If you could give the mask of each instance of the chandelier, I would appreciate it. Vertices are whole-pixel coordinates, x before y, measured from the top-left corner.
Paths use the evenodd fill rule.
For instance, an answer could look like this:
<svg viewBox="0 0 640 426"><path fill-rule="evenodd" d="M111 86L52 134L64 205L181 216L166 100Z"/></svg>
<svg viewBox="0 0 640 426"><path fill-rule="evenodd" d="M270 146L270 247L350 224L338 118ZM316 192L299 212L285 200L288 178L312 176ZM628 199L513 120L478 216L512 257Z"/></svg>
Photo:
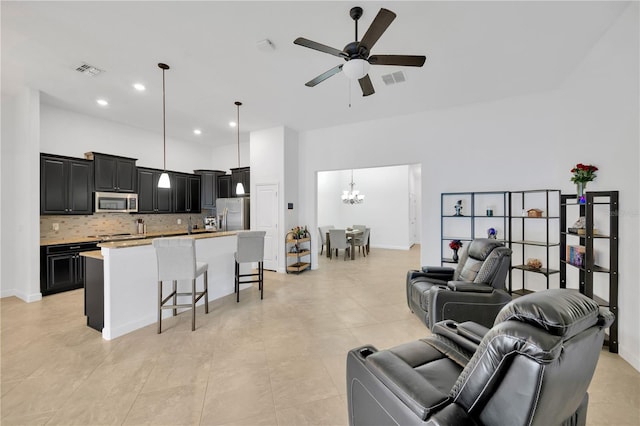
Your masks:
<svg viewBox="0 0 640 426"><path fill-rule="evenodd" d="M354 190L353 174L353 170L351 170L351 181L349 185L350 187L350 191L344 190L341 197L343 203L348 204L359 204L364 202L365 195L360 194L358 190Z"/></svg>

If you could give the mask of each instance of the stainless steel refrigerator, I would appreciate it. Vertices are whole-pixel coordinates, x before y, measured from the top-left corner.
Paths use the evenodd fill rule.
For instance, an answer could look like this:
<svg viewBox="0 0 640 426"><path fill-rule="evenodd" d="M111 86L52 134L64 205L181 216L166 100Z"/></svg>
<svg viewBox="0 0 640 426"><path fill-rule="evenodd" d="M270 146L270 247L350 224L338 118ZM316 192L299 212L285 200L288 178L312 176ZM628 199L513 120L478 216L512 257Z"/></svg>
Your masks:
<svg viewBox="0 0 640 426"><path fill-rule="evenodd" d="M238 198L218 198L216 201L216 210L218 218L218 230L227 231L250 229L250 214L249 203L250 199L247 197L240 197Z"/></svg>

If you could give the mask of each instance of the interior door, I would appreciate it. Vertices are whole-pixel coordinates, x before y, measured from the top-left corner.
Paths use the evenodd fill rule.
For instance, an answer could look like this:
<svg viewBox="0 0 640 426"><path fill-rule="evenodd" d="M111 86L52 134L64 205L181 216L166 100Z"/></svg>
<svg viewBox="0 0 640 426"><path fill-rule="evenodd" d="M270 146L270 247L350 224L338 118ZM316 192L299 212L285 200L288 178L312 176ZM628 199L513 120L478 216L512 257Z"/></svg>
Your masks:
<svg viewBox="0 0 640 426"><path fill-rule="evenodd" d="M264 269L277 270L278 264L279 243L278 232L278 188L277 184L256 184L255 204L256 218L255 230L261 230L266 232L265 238L264 259Z"/></svg>

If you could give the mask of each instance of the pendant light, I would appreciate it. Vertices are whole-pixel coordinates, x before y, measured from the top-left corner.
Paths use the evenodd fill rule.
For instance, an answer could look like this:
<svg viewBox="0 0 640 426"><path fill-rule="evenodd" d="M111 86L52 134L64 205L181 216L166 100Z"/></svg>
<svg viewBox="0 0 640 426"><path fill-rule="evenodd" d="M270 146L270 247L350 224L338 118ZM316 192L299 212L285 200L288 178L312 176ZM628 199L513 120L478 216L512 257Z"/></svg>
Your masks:
<svg viewBox="0 0 640 426"><path fill-rule="evenodd" d="M354 190L355 184L353 180L353 170L351 170L351 181L349 185L350 187L350 191L344 190L341 198L343 203L352 205L356 204L360 204L364 202L365 196L364 194L360 194L358 190Z"/></svg>
<svg viewBox="0 0 640 426"><path fill-rule="evenodd" d="M235 104L237 108L237 119L236 123L237 133L237 140L238 160L238 168L240 168L240 125L239 110L242 103L236 100ZM238 182L236 186L236 192L235 190L236 195L245 195L245 190L242 182Z"/></svg>
<svg viewBox="0 0 640 426"><path fill-rule="evenodd" d="M170 179L168 174L166 170L166 124L165 101L165 70L171 69L168 65L163 63L158 63L158 67L162 69L163 95L163 103L162 107L163 115L163 151L164 165L163 172L160 177L158 183L158 188L171 188Z"/></svg>

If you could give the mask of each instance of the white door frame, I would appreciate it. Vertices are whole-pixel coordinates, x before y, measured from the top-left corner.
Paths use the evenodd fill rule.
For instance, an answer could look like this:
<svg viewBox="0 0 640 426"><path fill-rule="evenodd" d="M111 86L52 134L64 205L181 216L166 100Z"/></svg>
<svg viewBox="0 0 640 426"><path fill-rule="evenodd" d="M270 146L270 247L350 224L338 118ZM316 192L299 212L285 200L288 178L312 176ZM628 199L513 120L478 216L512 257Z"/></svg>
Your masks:
<svg viewBox="0 0 640 426"><path fill-rule="evenodd" d="M255 195L252 195L253 203L255 207L254 224L254 230L266 230L265 242L264 269L278 271L281 248L281 239L279 231L280 227L279 194L279 185L276 183L261 183L255 185ZM263 211L259 201L259 193L262 189L273 191L275 195L269 206L264 207L272 209L271 211ZM272 220L265 222L265 218L270 216ZM268 226L270 222L271 226Z"/></svg>

